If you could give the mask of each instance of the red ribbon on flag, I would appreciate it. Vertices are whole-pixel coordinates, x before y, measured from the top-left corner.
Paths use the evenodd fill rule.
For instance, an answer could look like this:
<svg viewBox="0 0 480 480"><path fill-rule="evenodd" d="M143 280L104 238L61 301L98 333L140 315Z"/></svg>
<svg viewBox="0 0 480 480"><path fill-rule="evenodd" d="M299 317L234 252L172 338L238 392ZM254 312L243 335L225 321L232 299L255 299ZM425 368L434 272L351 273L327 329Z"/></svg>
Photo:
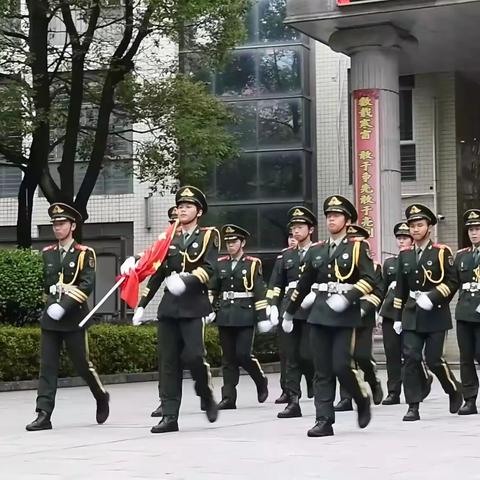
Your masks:
<svg viewBox="0 0 480 480"><path fill-rule="evenodd" d="M168 227L164 233L160 235L158 240L153 243L143 254L134 270L124 275L117 276L116 281L123 277L125 278L120 287L121 292L120 296L122 300L126 302L130 308L136 308L138 302L139 288L140 284L148 277L154 274L164 260L166 256L178 225L178 220Z"/></svg>

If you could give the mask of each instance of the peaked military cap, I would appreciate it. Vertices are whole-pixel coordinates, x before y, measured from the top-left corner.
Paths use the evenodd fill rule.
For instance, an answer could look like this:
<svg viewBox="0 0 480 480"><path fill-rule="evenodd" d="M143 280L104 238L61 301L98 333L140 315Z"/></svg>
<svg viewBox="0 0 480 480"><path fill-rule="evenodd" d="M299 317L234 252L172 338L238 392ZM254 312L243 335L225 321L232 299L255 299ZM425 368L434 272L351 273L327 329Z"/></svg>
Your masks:
<svg viewBox="0 0 480 480"><path fill-rule="evenodd" d="M324 213L326 215L331 212L336 212L341 213L347 216L353 222L357 222L358 216L356 209L352 203L344 197L339 195L333 195L335 196L330 196L325 199L323 207Z"/></svg>
<svg viewBox="0 0 480 480"><path fill-rule="evenodd" d="M407 236L411 237L410 230L408 225L407 222L398 222L394 227L394 236L398 237L399 236Z"/></svg>
<svg viewBox="0 0 480 480"><path fill-rule="evenodd" d="M224 241L237 240L237 239L244 240L250 237L250 233L246 230L236 225L232 224L227 224L222 226L221 230Z"/></svg>
<svg viewBox="0 0 480 480"><path fill-rule="evenodd" d="M307 208L303 206L293 206L288 212L288 219L289 217L288 225L290 228L293 224L298 223L307 224L311 226L317 226L317 219L313 212Z"/></svg>
<svg viewBox="0 0 480 480"><path fill-rule="evenodd" d="M480 210L478 209L470 209L465 212L463 216L464 222L466 227L480 225Z"/></svg>
<svg viewBox="0 0 480 480"><path fill-rule="evenodd" d="M347 236L352 237L361 237L365 239L365 240L369 238L370 237L370 233L364 227L357 225L350 225L347 229Z"/></svg>
<svg viewBox="0 0 480 480"><path fill-rule="evenodd" d="M177 191L175 199L177 207L181 203L187 202L195 204L203 210L203 214L207 214L208 207L205 195L201 190L196 187L192 186L183 186Z"/></svg>
<svg viewBox="0 0 480 480"><path fill-rule="evenodd" d="M68 220L78 223L82 221L82 215L72 206L65 203L55 202L50 205L48 209L48 213L51 219L51 222L57 221Z"/></svg>
<svg viewBox="0 0 480 480"><path fill-rule="evenodd" d="M174 223L177 219L178 218L177 207L175 206L173 206L169 208L167 214L169 219L169 223Z"/></svg>
<svg viewBox="0 0 480 480"><path fill-rule="evenodd" d="M437 217L429 208L424 205L420 204L413 204L408 206L405 213L407 219L407 223L418 220L425 219L429 222L432 226L437 224Z"/></svg>

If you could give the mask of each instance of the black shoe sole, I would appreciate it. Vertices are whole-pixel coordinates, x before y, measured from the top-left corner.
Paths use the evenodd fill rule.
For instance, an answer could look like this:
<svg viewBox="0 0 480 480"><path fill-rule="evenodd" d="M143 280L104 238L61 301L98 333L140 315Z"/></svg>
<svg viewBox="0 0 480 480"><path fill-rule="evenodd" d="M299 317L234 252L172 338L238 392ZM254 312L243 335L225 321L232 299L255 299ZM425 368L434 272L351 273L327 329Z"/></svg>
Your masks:
<svg viewBox="0 0 480 480"><path fill-rule="evenodd" d="M40 427L29 427L27 424L26 429L28 431L35 431L50 430L52 429L52 425L51 423Z"/></svg>
<svg viewBox="0 0 480 480"><path fill-rule="evenodd" d="M163 417L163 413L162 411L156 412L158 411L154 411L151 413L151 417Z"/></svg>
<svg viewBox="0 0 480 480"><path fill-rule="evenodd" d="M158 430L154 427L150 428L152 429L150 430L152 434L166 433L177 432L179 431L178 425L175 427L171 427L163 429L158 429Z"/></svg>
<svg viewBox="0 0 480 480"><path fill-rule="evenodd" d="M405 422L409 422L418 421L420 420L420 416L416 417L408 417L404 416L402 420Z"/></svg>
<svg viewBox="0 0 480 480"><path fill-rule="evenodd" d="M331 432L327 432L319 434L313 433L312 433L309 431L307 431L307 437L312 438L316 438L332 436L334 435L333 429Z"/></svg>
<svg viewBox="0 0 480 480"><path fill-rule="evenodd" d="M385 406L392 405L397 405L401 403L399 398L396 400L384 400L382 403L382 405L387 405Z"/></svg>
<svg viewBox="0 0 480 480"><path fill-rule="evenodd" d="M236 405L229 405L221 406L223 405L218 405L218 410L235 410L237 408Z"/></svg>
<svg viewBox="0 0 480 480"><path fill-rule="evenodd" d="M353 406L351 407L339 407L341 408L334 407L334 411L337 412L342 412L353 411Z"/></svg>

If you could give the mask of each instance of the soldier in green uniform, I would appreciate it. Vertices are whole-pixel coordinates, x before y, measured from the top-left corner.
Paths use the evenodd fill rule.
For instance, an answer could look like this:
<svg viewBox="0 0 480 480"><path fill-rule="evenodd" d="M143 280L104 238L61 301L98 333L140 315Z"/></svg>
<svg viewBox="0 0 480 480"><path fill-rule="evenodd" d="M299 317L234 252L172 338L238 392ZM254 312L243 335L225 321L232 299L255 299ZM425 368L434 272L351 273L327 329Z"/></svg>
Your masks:
<svg viewBox="0 0 480 480"><path fill-rule="evenodd" d="M240 366L250 375L256 385L258 401L263 404L268 396L268 382L257 359L252 354L252 349L256 324L261 334L271 329L271 324L266 315L267 301L265 296L266 290L262 275L262 265L260 259L245 254L244 249L247 239L250 235L248 231L236 225L229 224L222 227L222 236L229 254L219 258L210 285L212 300L216 313L215 321L219 331L220 342L222 349L222 363L223 377L222 400L218 405L219 409L235 409Z"/></svg>
<svg viewBox="0 0 480 480"><path fill-rule="evenodd" d="M218 259L219 233L215 228L198 226L198 219L207 212L208 207L205 195L198 188L191 186L183 186L176 193L177 212L181 230L172 240L167 257L148 282L148 292L138 305L144 309L154 296L164 281L166 286L158 311L162 382L162 420L150 430L153 434L178 431L178 418L182 394L183 365L189 368L194 381L196 392L203 402L208 420L212 422L217 420L218 410L210 383L210 369L205 360L204 327L203 317L210 315L212 310L208 295L208 285ZM129 257L122 266L122 273L127 273L135 267L136 257Z"/></svg>
<svg viewBox="0 0 480 480"><path fill-rule="evenodd" d="M151 412L151 417L162 417L163 415L161 400L162 396L161 381L161 351L160 344L159 325L157 321L157 351L159 379L158 382L158 389L160 402L158 407ZM142 296L139 302L139 305L135 311L132 320L133 325L139 325L142 323L142 319L144 315L145 307L140 306L145 299L149 291L149 287L147 283L147 287L143 291ZM178 217L176 205L169 208L167 212L168 218L169 223L172 224L176 221Z"/></svg>
<svg viewBox="0 0 480 480"><path fill-rule="evenodd" d="M48 212L52 222L54 234L57 242L43 249L44 275L44 285L47 298L46 308L40 320L41 330L41 351L40 370L36 408L38 415L36 419L25 427L29 431L52 429L51 417L55 404L60 356L63 343L78 374L85 380L97 402L96 420L100 424L104 423L109 415L109 397L88 357L88 342L85 328L79 328L78 324L89 312L87 301L94 287L96 259L93 248L78 244L72 237L78 223L82 221L80 213L71 206L63 203L54 203L49 207Z"/></svg>
<svg viewBox="0 0 480 480"><path fill-rule="evenodd" d="M383 393L381 382L377 376L376 362L373 356L373 330L376 325L376 311L380 306L383 299L383 294L384 284L380 264L374 263L375 271L375 283L374 288L371 293L361 298L360 302L361 310L361 326L355 329L355 347L353 355L355 361L358 367L363 371L365 380L369 385L372 392L372 397L375 405L379 405L382 401L383 397ZM340 400L335 407L336 412L353 410L352 397L346 392L344 387L340 386ZM370 236L369 232L364 228L359 225L350 225L347 230L347 236L352 239L367 240Z"/></svg>
<svg viewBox="0 0 480 480"><path fill-rule="evenodd" d="M275 404L287 404L289 399L286 388L286 338L287 334L280 328L277 328L277 340L280 364L280 377L281 395L275 400ZM274 294L274 287L281 268L283 255L278 255L271 273L267 294L267 300L269 303L269 307L271 307ZM282 250L282 253L289 248L296 248L298 242L294 238L291 229L289 229L288 240L288 247ZM273 317L269 315L271 319L274 319L273 325L278 326L278 307ZM284 291L276 292L276 296L284 296Z"/></svg>
<svg viewBox="0 0 480 480"><path fill-rule="evenodd" d="M444 390L449 395L450 413L457 413L462 403L462 397L458 383L443 356L444 345L446 333L452 326L449 304L458 287L458 283L453 265L453 258L450 248L445 245L435 244L430 240L431 229L437 222L435 214L426 206L419 204L413 204L406 209L406 217L414 242L414 246L401 251L398 258L398 267L394 299L395 317L394 329L398 332L403 330L404 376L404 389L406 401L410 405L403 421L415 421L420 419L419 404L424 398L424 370L422 366L422 353L425 348L426 364L439 380Z"/></svg>
<svg viewBox="0 0 480 480"><path fill-rule="evenodd" d="M480 363L480 209L472 209L464 212L464 223L467 228L471 246L461 250L457 253L454 266L459 286L459 297L455 312L455 317L457 321L457 338L460 354L460 372L463 395L465 402L458 412L459 415L477 414L476 399L478 394L479 382L475 365L475 360Z"/></svg>
<svg viewBox="0 0 480 480"><path fill-rule="evenodd" d="M365 428L371 420L370 400L364 384L359 378L355 369L352 355L355 342L355 328L361 326L360 298L371 293L375 283L375 273L367 242L347 238L347 227L357 219L356 208L345 198L338 195L326 198L323 208L327 221L327 227L330 237L327 242L319 242L310 248L304 260L305 267L296 288L292 292L283 317L283 321L291 321L304 298L313 290L315 299L307 320L310 325L310 342L315 368L314 385L316 416L316 425L307 432L308 437L320 437L333 435L333 424L335 420L334 403L337 377L356 402L358 410L358 423L361 428Z"/></svg>
<svg viewBox="0 0 480 480"><path fill-rule="evenodd" d="M315 215L307 208L303 206L293 206L288 213L289 222L288 226L292 231L293 235L297 242L296 248L289 248L283 251L277 259L277 272L273 286L273 294L271 310L271 316L274 324L279 311L281 316L287 305L291 294L296 287L301 273L301 267L304 258L312 243L311 237L317 222ZM310 351L307 319L309 310L298 309L292 322L282 320L281 327L284 333L284 342L286 357L285 388L288 396L288 404L283 411L278 413L278 418L293 418L302 416L299 400L301 392L300 385L302 374L304 374L308 384L313 382L313 363ZM285 292L282 298L281 292Z"/></svg>

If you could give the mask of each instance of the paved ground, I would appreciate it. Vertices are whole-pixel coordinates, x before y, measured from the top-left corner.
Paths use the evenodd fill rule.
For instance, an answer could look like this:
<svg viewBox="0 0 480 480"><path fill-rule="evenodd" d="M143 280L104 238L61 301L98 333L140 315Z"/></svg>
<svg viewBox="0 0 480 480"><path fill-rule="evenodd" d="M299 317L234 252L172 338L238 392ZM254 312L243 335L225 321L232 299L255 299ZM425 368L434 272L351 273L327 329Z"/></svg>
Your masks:
<svg viewBox="0 0 480 480"><path fill-rule="evenodd" d="M111 416L107 424L99 426L94 423L94 403L88 390L82 387L59 390L54 418L54 430L43 432L25 432L24 425L33 418L35 391L0 393L0 464L3 471L1 479L167 479L184 480L246 479L250 480L315 479L327 480L452 479L480 479L480 416L461 417L449 414L447 399L436 381L431 395L421 409L422 420L411 424L403 423L401 419L406 406L374 407L372 424L362 431L357 428L355 412L338 414L335 429L336 436L323 439L308 439L305 432L314 422L312 401L302 399L303 419L277 420L276 415L279 408L272 403L279 392L277 375L271 375L271 396L264 405L257 405L253 385L248 377L242 377L237 411L222 412L217 423L209 424L201 411L190 381L185 381L185 393L179 433L156 435L149 434L149 427L156 422L148 416L155 403L156 384L152 383L116 385L108 387L112 395ZM214 379L217 393L222 379Z"/></svg>

